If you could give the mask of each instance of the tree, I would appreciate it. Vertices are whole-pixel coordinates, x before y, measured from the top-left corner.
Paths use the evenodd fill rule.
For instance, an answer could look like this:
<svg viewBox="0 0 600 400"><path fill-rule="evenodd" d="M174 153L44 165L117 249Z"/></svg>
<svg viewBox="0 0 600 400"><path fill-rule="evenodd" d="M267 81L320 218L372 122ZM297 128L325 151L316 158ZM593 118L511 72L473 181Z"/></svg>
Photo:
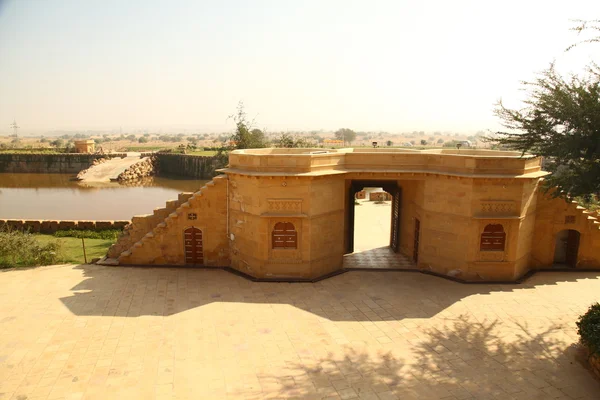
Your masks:
<svg viewBox="0 0 600 400"><path fill-rule="evenodd" d="M421 139L420 143L422 146L426 146L428 144L427 140L423 139Z"/></svg>
<svg viewBox="0 0 600 400"><path fill-rule="evenodd" d="M532 82L523 82L528 95L525 108L518 110L507 108L500 100L494 112L509 131L497 133L497 137L491 140L502 146L527 153L548 158L547 169L554 173L544 181L549 185L560 188L553 194L576 197L600 193L600 68L594 66L588 67L584 76L572 76L566 79L559 75L552 66L543 72Z"/></svg>
<svg viewBox="0 0 600 400"><path fill-rule="evenodd" d="M236 149L262 148L267 147L268 143L263 132L258 129L251 129L254 121L248 121L244 108L243 102L239 102L236 113L228 118L232 118L236 125L236 129L234 133L231 137L231 141L233 142Z"/></svg>
<svg viewBox="0 0 600 400"><path fill-rule="evenodd" d="M600 31L600 20L576 20L577 25L571 28L572 31L576 31L579 34L586 31ZM566 51L570 50L580 44L587 43L600 43L600 35L583 40L568 47Z"/></svg>
<svg viewBox="0 0 600 400"><path fill-rule="evenodd" d="M352 130L347 128L342 128L335 132L335 135L336 139L344 141L344 145L349 144L351 144L353 140L354 141L356 137L356 133Z"/></svg>
<svg viewBox="0 0 600 400"><path fill-rule="evenodd" d="M304 148L311 147L312 143L305 138L300 136L289 134L291 133L282 132L278 138L274 142L274 146L282 148Z"/></svg>
<svg viewBox="0 0 600 400"><path fill-rule="evenodd" d="M51 145L57 148L63 147L64 145L64 140L59 138L55 140L50 143Z"/></svg>
<svg viewBox="0 0 600 400"><path fill-rule="evenodd" d="M147 137L140 137L138 140L139 143L147 143L149 141Z"/></svg>
<svg viewBox="0 0 600 400"><path fill-rule="evenodd" d="M389 139L386 143L387 146L392 146L393 144L394 143L390 140Z"/></svg>
<svg viewBox="0 0 600 400"><path fill-rule="evenodd" d="M440 138L440 139L437 140L437 144L443 144L444 142L444 140Z"/></svg>

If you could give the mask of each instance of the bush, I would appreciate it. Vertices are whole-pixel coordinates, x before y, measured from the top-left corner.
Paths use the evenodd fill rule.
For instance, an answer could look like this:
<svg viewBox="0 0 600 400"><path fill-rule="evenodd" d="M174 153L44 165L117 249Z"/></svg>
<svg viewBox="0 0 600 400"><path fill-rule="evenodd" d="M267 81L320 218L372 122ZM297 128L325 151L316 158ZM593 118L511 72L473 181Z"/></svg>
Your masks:
<svg viewBox="0 0 600 400"><path fill-rule="evenodd" d="M10 227L2 227L0 230L0 267L33 266L54 264L60 259L61 247L59 241L53 241L46 244L42 245L36 240L35 236L29 233L11 229Z"/></svg>
<svg viewBox="0 0 600 400"><path fill-rule="evenodd" d="M578 332L581 342L588 347L591 353L600 356L600 303L596 303L591 306L586 313L581 316L577 322Z"/></svg>
<svg viewBox="0 0 600 400"><path fill-rule="evenodd" d="M86 230L63 230L55 232L54 235L56 237L72 237L79 238L94 239L115 240L121 232L120 230L110 229L98 231Z"/></svg>

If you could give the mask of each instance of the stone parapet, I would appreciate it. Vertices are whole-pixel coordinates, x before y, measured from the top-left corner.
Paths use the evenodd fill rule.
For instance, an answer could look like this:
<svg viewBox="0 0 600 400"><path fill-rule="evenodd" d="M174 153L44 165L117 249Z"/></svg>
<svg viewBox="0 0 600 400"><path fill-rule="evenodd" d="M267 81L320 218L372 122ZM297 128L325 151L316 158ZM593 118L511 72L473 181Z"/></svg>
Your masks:
<svg viewBox="0 0 600 400"><path fill-rule="evenodd" d="M541 170L541 158L530 156L523 156L518 152L498 152L482 150L475 150L460 152L453 150L424 150L420 151L396 149L283 149L259 149L237 150L230 153L229 166L224 172L239 172L250 175L259 174L265 175L296 174L300 175L325 174L333 172L397 172L486 177L541 177L547 174Z"/></svg>
<svg viewBox="0 0 600 400"><path fill-rule="evenodd" d="M0 173L77 173L91 166L96 159L105 158L126 157L126 153L98 154L74 154L70 153L60 154L34 153L0 153Z"/></svg>
<svg viewBox="0 0 600 400"><path fill-rule="evenodd" d="M33 233L53 233L62 230L95 230L122 229L130 223L130 221L124 220L105 220L101 221L89 220L34 220L4 219L0 219L0 228L6 226L18 230L26 230Z"/></svg>

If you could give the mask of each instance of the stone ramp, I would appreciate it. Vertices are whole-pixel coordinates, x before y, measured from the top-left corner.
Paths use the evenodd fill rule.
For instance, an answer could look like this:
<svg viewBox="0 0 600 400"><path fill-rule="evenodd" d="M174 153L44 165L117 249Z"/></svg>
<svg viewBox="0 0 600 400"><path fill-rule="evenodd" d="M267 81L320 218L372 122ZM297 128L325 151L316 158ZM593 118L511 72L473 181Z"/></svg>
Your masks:
<svg viewBox="0 0 600 400"><path fill-rule="evenodd" d="M109 182L112 180L116 180L119 175L128 168L137 163L145 160L148 158L140 158L140 153L127 153L127 157L121 158L112 158L102 163L92 166L79 175L79 180L85 182Z"/></svg>

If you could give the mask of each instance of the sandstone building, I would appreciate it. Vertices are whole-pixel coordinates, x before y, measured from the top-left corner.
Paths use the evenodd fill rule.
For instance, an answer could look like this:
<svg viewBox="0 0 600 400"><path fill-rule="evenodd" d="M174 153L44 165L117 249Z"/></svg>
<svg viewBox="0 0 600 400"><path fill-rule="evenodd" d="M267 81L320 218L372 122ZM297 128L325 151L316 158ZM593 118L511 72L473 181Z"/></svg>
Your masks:
<svg viewBox="0 0 600 400"><path fill-rule="evenodd" d="M124 265L174 265L227 266L256 278L286 280L319 278L343 269L344 254L353 252L354 198L365 187L381 187L392 196L390 247L396 252L410 258L417 268L470 281L514 281L533 269L546 268L558 263L575 268L598 268L600 264L600 230L596 216L576 204L552 198L541 191L540 182L548 173L541 170L541 159L514 152L465 149L461 150L351 149L259 149L237 150L230 154L228 168L196 193L185 193L149 215L135 216L103 262Z"/></svg>

